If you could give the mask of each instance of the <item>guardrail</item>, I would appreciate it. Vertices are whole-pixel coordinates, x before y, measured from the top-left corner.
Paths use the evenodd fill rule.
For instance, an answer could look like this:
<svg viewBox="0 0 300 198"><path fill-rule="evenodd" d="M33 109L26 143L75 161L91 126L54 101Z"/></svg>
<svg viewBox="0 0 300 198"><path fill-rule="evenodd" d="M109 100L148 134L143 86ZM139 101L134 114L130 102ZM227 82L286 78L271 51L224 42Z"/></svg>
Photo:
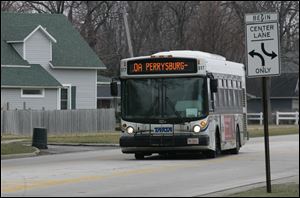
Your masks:
<svg viewBox="0 0 300 198"><path fill-rule="evenodd" d="M294 123L296 126L299 122L299 112L278 112L278 111L272 116L275 116L276 121L276 125L279 125L281 119L282 120L287 120L294 121ZM263 123L263 113L261 112L259 113L248 113L247 116L248 121L259 121L259 124L262 125Z"/></svg>
<svg viewBox="0 0 300 198"><path fill-rule="evenodd" d="M299 112L276 112L276 125L279 125L279 121L282 120L290 120L295 121L294 123L296 126L299 122Z"/></svg>

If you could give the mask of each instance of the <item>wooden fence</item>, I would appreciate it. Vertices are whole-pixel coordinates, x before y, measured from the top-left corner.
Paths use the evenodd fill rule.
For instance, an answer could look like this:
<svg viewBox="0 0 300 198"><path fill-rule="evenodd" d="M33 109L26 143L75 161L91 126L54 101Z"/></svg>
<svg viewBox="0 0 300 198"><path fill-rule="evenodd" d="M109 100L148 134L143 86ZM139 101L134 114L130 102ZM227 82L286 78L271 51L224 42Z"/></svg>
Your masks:
<svg viewBox="0 0 300 198"><path fill-rule="evenodd" d="M39 110L17 110L1 111L1 134L6 133L18 135L32 135L33 128L40 127L46 127L48 134L59 134L82 133L96 132L107 131L114 131L116 126L115 109L92 109L90 110L45 110L47 111Z"/></svg>

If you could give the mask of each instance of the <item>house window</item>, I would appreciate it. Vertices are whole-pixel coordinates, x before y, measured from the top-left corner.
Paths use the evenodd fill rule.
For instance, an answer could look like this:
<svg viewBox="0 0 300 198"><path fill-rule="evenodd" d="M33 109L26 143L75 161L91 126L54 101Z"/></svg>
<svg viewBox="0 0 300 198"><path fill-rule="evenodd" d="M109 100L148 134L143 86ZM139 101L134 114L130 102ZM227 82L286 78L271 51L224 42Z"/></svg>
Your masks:
<svg viewBox="0 0 300 198"><path fill-rule="evenodd" d="M67 90L70 90L66 87L62 88L61 89L61 108L62 110L66 109L70 109L68 108L69 104L69 99L68 101L69 95L68 97L69 93L68 93L69 91Z"/></svg>
<svg viewBox="0 0 300 198"><path fill-rule="evenodd" d="M61 88L60 99L61 97L61 108L62 110L69 109L76 109L76 86L66 85L65 84L63 88Z"/></svg>
<svg viewBox="0 0 300 198"><path fill-rule="evenodd" d="M45 92L44 89L21 89L21 97L25 98L27 97L31 98L38 97L36 98L41 98L45 96Z"/></svg>

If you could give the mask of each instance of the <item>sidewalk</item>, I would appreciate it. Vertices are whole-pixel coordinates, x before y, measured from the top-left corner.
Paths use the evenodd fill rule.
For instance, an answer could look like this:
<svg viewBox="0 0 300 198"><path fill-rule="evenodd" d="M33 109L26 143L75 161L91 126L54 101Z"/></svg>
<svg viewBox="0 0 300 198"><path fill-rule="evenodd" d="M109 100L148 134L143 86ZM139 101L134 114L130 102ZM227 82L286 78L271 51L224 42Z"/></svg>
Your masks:
<svg viewBox="0 0 300 198"><path fill-rule="evenodd" d="M81 152L92 151L101 150L114 149L119 148L119 144L92 144L86 143L88 144L82 143L49 143L48 145L48 149L41 149L36 148L36 151L35 151L31 153L15 154L7 155L1 155L1 160L6 159L13 159L17 158L34 157L40 155L44 155L61 154L66 153ZM15 140L9 140L1 141L1 144L7 144L17 142L21 142L25 140L23 139L17 139Z"/></svg>
<svg viewBox="0 0 300 198"><path fill-rule="evenodd" d="M24 141L26 139L14 139L12 140L4 140L2 141L1 139L1 144L7 144L11 143Z"/></svg>

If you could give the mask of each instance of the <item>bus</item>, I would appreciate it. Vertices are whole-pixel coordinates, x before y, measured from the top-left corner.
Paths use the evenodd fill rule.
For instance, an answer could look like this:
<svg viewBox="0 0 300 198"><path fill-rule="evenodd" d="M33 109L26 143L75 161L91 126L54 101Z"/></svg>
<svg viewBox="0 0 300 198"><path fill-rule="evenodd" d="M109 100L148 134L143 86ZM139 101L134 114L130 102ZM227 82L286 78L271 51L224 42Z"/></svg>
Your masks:
<svg viewBox="0 0 300 198"><path fill-rule="evenodd" d="M243 64L228 61L222 56L199 51L166 51L147 56L122 59L120 65L121 97L121 126L122 134L119 141L123 154L135 154L135 159L142 159L153 154L186 153L196 152L203 153L210 158L215 158L224 151L234 154L238 154L240 149L249 138L247 131L245 73L245 68ZM112 94L117 94L117 85L112 81L111 88Z"/></svg>

